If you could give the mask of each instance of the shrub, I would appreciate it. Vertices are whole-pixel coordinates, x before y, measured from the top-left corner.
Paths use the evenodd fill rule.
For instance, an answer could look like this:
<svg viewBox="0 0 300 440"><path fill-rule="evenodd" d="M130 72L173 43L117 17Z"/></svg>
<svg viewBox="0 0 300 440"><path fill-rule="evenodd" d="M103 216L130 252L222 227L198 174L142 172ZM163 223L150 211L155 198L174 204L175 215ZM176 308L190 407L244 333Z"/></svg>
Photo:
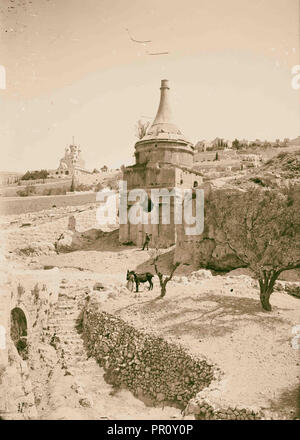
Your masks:
<svg viewBox="0 0 300 440"><path fill-rule="evenodd" d="M36 187L33 185L27 185L24 190L21 190L17 191L17 195L21 197L26 197L31 195L36 194Z"/></svg>
<svg viewBox="0 0 300 440"><path fill-rule="evenodd" d="M94 188L95 193L96 192L100 191L104 188L103 184L99 182L99 183L96 184Z"/></svg>
<svg viewBox="0 0 300 440"><path fill-rule="evenodd" d="M93 185L80 184L76 184L78 185L75 185L75 191L88 191L92 189L93 189Z"/></svg>
<svg viewBox="0 0 300 440"><path fill-rule="evenodd" d="M43 169L42 170L30 171L32 172L28 171L26 172L21 179L22 180L32 180L45 179L48 177L49 173L47 170Z"/></svg>
<svg viewBox="0 0 300 440"><path fill-rule="evenodd" d="M258 177L253 177L249 179L251 181L255 183L264 187L267 185Z"/></svg>
<svg viewBox="0 0 300 440"><path fill-rule="evenodd" d="M36 250L33 247L29 246L24 248L19 249L19 254L29 256L35 254Z"/></svg>
<svg viewBox="0 0 300 440"><path fill-rule="evenodd" d="M66 193L66 188L62 187L57 187L55 188L48 188L44 189L44 190L42 194L47 196L54 195L65 195Z"/></svg>

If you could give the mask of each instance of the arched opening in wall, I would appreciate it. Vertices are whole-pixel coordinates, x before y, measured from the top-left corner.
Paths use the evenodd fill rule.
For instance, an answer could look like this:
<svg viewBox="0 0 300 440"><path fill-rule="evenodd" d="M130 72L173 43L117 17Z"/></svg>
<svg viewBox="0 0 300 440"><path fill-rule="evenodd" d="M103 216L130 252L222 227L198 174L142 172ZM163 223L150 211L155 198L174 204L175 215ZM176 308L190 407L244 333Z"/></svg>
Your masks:
<svg viewBox="0 0 300 440"><path fill-rule="evenodd" d="M25 360L27 359L27 320L25 314L22 309L17 307L11 310L11 319L10 334L11 338L19 353L21 357Z"/></svg>
<svg viewBox="0 0 300 440"><path fill-rule="evenodd" d="M196 181L194 181L193 186L194 188L198 187L198 182Z"/></svg>

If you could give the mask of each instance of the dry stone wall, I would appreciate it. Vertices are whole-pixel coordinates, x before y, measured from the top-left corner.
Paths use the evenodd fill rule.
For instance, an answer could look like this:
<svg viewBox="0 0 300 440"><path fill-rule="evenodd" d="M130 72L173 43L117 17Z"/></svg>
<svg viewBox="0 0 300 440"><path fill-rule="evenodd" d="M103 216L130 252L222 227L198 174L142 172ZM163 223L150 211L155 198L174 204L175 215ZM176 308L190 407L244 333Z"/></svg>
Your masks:
<svg viewBox="0 0 300 440"><path fill-rule="evenodd" d="M193 414L196 420L254 420L259 420L263 418L263 414L259 412L256 412L250 409L245 408L229 407L223 408L221 407L217 408L204 400L200 401L196 401L190 402L186 411L187 414Z"/></svg>
<svg viewBox="0 0 300 440"><path fill-rule="evenodd" d="M8 198L2 198L0 205L0 211L1 215L6 215L19 214L31 212L35 212L51 208L55 205L57 207L65 207L77 205L82 205L86 203L96 203L96 192L84 192L65 195L43 196L16 197Z"/></svg>
<svg viewBox="0 0 300 440"><path fill-rule="evenodd" d="M86 346L89 355L94 357L105 370L106 374L106 380L118 387L124 387L128 389L137 397L149 404L155 405L166 404L184 409L191 398L195 396L199 391L208 386L214 377L214 367L205 361L193 358L181 348L174 344L168 343L161 338L145 334L137 330L119 318L95 308L94 303L93 306L86 309L84 313L83 324L83 333Z"/></svg>
<svg viewBox="0 0 300 440"><path fill-rule="evenodd" d="M211 382L210 386L199 392L196 397L192 398L189 402L184 411L184 415L193 415L196 420L222 420L226 419L233 420L256 420L268 418L271 418L270 415L264 414L259 406L245 406L242 404L236 404L230 397L226 391L226 377L220 377L216 380Z"/></svg>

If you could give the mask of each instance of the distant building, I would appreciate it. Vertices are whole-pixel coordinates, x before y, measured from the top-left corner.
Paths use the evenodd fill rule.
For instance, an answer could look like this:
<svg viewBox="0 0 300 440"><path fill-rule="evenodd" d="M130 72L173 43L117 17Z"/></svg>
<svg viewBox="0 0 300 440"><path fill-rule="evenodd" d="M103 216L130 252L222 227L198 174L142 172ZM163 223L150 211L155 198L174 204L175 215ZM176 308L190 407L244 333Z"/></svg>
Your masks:
<svg viewBox="0 0 300 440"><path fill-rule="evenodd" d="M55 171L55 175L61 177L69 176L73 176L78 173L75 172L81 170L86 173L85 163L81 156L81 151L80 147L72 144L65 148L65 153L64 157L60 160L59 167Z"/></svg>
<svg viewBox="0 0 300 440"><path fill-rule="evenodd" d="M206 150L214 151L217 150L222 150L233 147L232 146L232 142L229 141L223 138L220 138L218 137L216 138L207 144L207 146Z"/></svg>
<svg viewBox="0 0 300 440"><path fill-rule="evenodd" d="M299 145L300 147L300 136L296 137L296 138L291 140L287 139L286 140L287 144L291 146L296 145L296 146Z"/></svg>
<svg viewBox="0 0 300 440"><path fill-rule="evenodd" d="M22 175L21 173L7 172L0 172L0 185L8 185L17 183L20 179Z"/></svg>
<svg viewBox="0 0 300 440"><path fill-rule="evenodd" d="M250 140L245 139L243 139L239 141L239 144L246 146L248 146L250 142L248 141Z"/></svg>
<svg viewBox="0 0 300 440"><path fill-rule="evenodd" d="M85 162L81 155L81 151L80 147L74 144L74 143L65 148L65 152L64 157L60 160L58 168L54 170L49 170L49 177L56 178L74 178L77 184L82 184L91 185L96 184L101 181L101 173L95 173L86 169L85 166Z"/></svg>
<svg viewBox="0 0 300 440"><path fill-rule="evenodd" d="M262 160L262 156L257 154L244 154L246 155L242 155L242 159L241 160L242 166L251 167L258 167L260 164Z"/></svg>
<svg viewBox="0 0 300 440"><path fill-rule="evenodd" d="M208 144L209 144L206 140L202 140L197 142L194 148L195 153L205 152Z"/></svg>

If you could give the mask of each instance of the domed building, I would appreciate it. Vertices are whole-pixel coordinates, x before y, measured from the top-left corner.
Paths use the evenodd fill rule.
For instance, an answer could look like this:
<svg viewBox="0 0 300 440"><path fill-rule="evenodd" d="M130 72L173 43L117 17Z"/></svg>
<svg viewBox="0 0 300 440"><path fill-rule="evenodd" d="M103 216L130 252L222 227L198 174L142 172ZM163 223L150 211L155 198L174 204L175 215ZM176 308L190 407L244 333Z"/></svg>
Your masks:
<svg viewBox="0 0 300 440"><path fill-rule="evenodd" d="M127 182L127 190L138 189L144 189L148 196L148 200L151 200L151 188L164 188L170 191L174 188L194 188L202 183L202 175L192 170L193 165L194 147L184 135L174 122L170 102L170 89L168 80L165 79L161 81L159 105L155 119L143 138L135 143L135 165L126 167L123 172L123 180ZM174 198L170 198L171 206L170 224L162 224L162 200L159 204L159 224L151 224L150 214L148 224L130 224L129 220L126 224L120 224L120 231L119 236L120 242L132 242L139 246L143 243L146 231L152 235L150 246L167 247L175 243L176 235L174 220ZM129 202L127 208L128 212L134 202Z"/></svg>
<svg viewBox="0 0 300 440"><path fill-rule="evenodd" d="M59 167L57 169L55 174L60 176L63 175L70 175L72 176L76 174L76 170L81 170L85 171L85 161L82 159L80 147L75 145L74 143L65 148L65 155L60 161Z"/></svg>

